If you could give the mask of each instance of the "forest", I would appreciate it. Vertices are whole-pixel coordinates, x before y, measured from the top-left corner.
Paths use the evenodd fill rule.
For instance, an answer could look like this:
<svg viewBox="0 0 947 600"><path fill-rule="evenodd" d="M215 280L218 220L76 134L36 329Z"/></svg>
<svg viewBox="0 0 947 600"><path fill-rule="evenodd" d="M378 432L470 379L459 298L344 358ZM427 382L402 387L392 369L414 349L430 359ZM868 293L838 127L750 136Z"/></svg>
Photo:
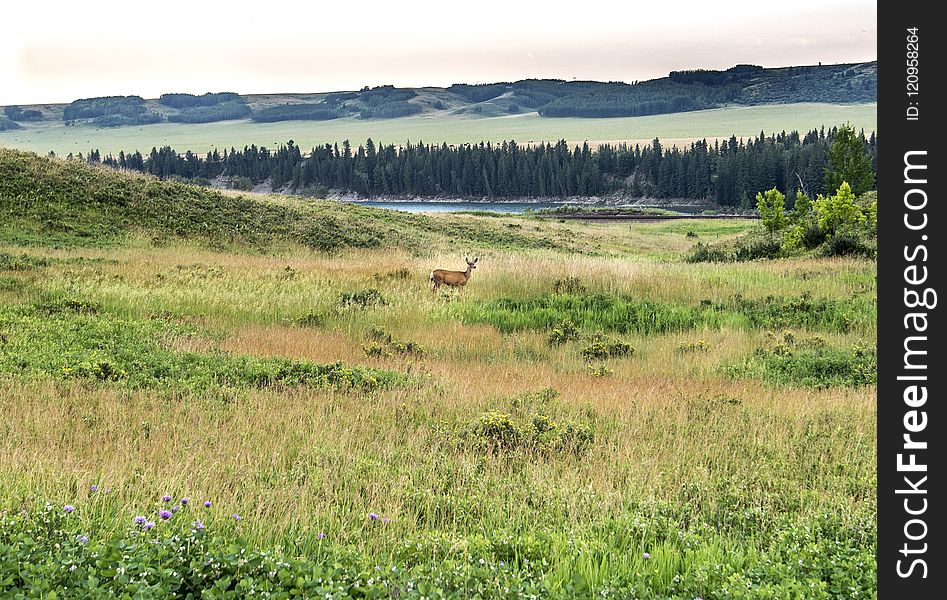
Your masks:
<svg viewBox="0 0 947 600"><path fill-rule="evenodd" d="M144 155L138 152L102 155L96 150L76 158L113 167L149 173L163 179L182 179L207 185L218 177L233 187L247 187L268 182L275 191L307 194L317 188L324 193L330 189L370 196L530 198L616 195L627 198L688 199L730 207L753 208L757 192L777 188L791 200L799 189L811 196L825 192L824 173L829 161L829 148L839 128L820 129L801 134L796 131L715 142L698 141L685 148L665 148L657 138L649 145L604 144L595 149L586 144L570 148L565 141L524 146L514 142L449 145L425 143L377 146L371 139L354 149L348 141L317 147L306 153L291 140L275 149L254 146L199 154L188 151L182 154L167 146ZM877 136L856 133L876 169Z"/></svg>

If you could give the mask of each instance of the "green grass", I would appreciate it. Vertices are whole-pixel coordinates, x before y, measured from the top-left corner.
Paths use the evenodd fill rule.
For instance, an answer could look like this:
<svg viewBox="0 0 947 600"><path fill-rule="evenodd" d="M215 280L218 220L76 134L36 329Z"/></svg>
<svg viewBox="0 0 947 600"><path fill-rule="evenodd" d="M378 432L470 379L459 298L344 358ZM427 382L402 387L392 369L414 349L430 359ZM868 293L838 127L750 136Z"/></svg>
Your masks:
<svg viewBox="0 0 947 600"><path fill-rule="evenodd" d="M852 330L869 331L873 328L877 309L871 299L857 297L846 299L814 298L807 292L798 297L779 297L770 295L760 299L748 299L738 296L715 302L706 299L698 304L688 305L637 299L626 295L596 294L547 294L522 298L501 298L479 304L466 304L460 309L460 315L466 322L491 324L503 332L527 330L550 330L566 321L586 330L644 334L648 335L685 331L699 327L741 327L745 329L768 329L799 328L844 333Z"/></svg>
<svg viewBox="0 0 947 600"><path fill-rule="evenodd" d="M782 342L760 347L740 364L724 366L724 372L730 377L756 377L775 385L797 385L821 388L832 386L867 386L877 384L877 349L858 342L847 347L830 347L820 338L809 338L795 339L792 333L784 334Z"/></svg>
<svg viewBox="0 0 947 600"><path fill-rule="evenodd" d="M320 385L369 390L406 383L405 377L389 371L345 367L340 363L325 365L271 358L265 359L219 353L177 352L172 346L174 339L199 335L193 328L176 326L161 319L137 320L102 314L98 305L73 299L55 298L30 305L13 306L0 312L0 330L3 334L3 351L0 355L0 375L23 377L44 377L118 383L132 388L158 388L206 392L210 388L227 388L312 385Z"/></svg>
<svg viewBox="0 0 947 600"><path fill-rule="evenodd" d="M628 141L647 145L657 136L666 145L706 138L748 137L758 135L761 130L770 133L797 130L803 132L823 126L830 127L849 122L858 130L876 131L876 104L840 105L800 103L796 104L725 108L668 115L606 119L542 118L534 113L502 117L470 118L437 114L386 120L366 120L351 118L323 122L293 121L274 123L253 123L249 121L232 121L203 124L179 124L171 123L115 128L66 127L60 123L25 124L22 130L0 132L0 146L46 153L52 150L61 155L98 149L103 153L139 150L146 154L152 147L169 145L179 151L189 150L200 152L254 144L271 148L290 139L306 151L314 146L348 139L357 145L370 137L377 143L401 144L406 142L457 143L512 140L522 143L564 140L574 144Z"/></svg>

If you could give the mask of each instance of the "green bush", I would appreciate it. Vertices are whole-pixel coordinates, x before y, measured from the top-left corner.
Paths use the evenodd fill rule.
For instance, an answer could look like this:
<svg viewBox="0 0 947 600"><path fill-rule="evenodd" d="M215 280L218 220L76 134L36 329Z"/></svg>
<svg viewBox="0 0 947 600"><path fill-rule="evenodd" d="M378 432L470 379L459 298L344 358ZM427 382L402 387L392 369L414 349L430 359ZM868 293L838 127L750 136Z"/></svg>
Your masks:
<svg viewBox="0 0 947 600"><path fill-rule="evenodd" d="M325 314L310 311L296 318L294 322L298 327L319 328L325 324Z"/></svg>
<svg viewBox="0 0 947 600"><path fill-rule="evenodd" d="M562 320L558 325L552 328L547 338L548 344L552 346L558 346L570 341L574 341L579 339L580 335L579 328L568 318Z"/></svg>
<svg viewBox="0 0 947 600"><path fill-rule="evenodd" d="M587 367L591 376L596 377L605 377L609 376L613 374L613 370L607 368L605 364L596 365L589 364Z"/></svg>
<svg viewBox="0 0 947 600"><path fill-rule="evenodd" d="M782 247L780 241L765 239L754 240L738 245L733 255L733 260L738 262L765 259L774 259L782 256Z"/></svg>
<svg viewBox="0 0 947 600"><path fill-rule="evenodd" d="M367 336L370 342L367 345L363 346L363 350L369 357L378 358L388 357L394 355L404 357L409 357L422 358L426 353L424 347L416 342L412 341L401 341L395 340L390 332L383 328L379 327L372 327L368 332Z"/></svg>
<svg viewBox="0 0 947 600"><path fill-rule="evenodd" d="M869 258L875 258L877 253L876 249L868 244L858 236L853 234L837 234L828 237L821 251L822 255L828 257L853 256L859 256Z"/></svg>
<svg viewBox="0 0 947 600"><path fill-rule="evenodd" d="M340 309L349 309L364 310L370 308L387 305L388 303L380 291L375 288L370 288L351 292L345 292L340 294L337 304Z"/></svg>
<svg viewBox="0 0 947 600"><path fill-rule="evenodd" d="M598 334L590 336L588 345L582 349L582 356L588 361L600 360L630 356L634 353L634 349L628 344L624 342L610 338L602 334Z"/></svg>
<svg viewBox="0 0 947 600"><path fill-rule="evenodd" d="M684 256L684 261L689 263L712 262L731 262L733 259L732 254L722 249L699 242Z"/></svg>

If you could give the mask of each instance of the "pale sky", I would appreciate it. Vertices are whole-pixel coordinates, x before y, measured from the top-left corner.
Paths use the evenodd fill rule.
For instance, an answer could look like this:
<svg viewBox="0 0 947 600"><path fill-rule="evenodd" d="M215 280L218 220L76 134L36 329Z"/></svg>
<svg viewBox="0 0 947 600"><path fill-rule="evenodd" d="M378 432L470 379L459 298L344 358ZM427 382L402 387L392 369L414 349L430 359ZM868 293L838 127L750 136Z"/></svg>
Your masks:
<svg viewBox="0 0 947 600"><path fill-rule="evenodd" d="M151 99L168 92L232 91L242 93L313 92L358 89L365 85L433 86L547 77L631 81L664 76L671 70L695 68L727 68L739 63L779 66L876 60L876 2L861 0L795 0L791 2L680 0L606 2L598 0L541 1L487 0L460 1L440 0L226 1L48 0L4 3L0 41L0 105L65 102L84 97L135 94Z"/></svg>

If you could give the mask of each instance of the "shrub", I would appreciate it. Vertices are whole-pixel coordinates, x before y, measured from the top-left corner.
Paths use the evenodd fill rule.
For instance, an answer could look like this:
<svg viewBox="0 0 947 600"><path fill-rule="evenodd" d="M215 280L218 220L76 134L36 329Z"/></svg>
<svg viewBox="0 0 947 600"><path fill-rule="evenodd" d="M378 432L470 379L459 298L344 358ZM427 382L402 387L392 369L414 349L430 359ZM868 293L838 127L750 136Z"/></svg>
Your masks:
<svg viewBox="0 0 947 600"><path fill-rule="evenodd" d="M693 263L708 262L728 262L732 260L732 256L727 252L721 248L715 247L698 242L689 252L684 258L685 262Z"/></svg>
<svg viewBox="0 0 947 600"><path fill-rule="evenodd" d="M580 294L585 293L586 288L578 277L574 276L569 276L569 277L558 279L554 282L553 289L556 294Z"/></svg>
<svg viewBox="0 0 947 600"><path fill-rule="evenodd" d="M560 451L583 452L595 438L590 426L569 420L555 420L542 413L534 413L524 418L516 418L513 414L489 411L480 415L468 432L466 437L475 441L477 446L493 452L517 450L539 452Z"/></svg>
<svg viewBox="0 0 947 600"><path fill-rule="evenodd" d="M582 349L582 355L587 361L600 360L629 356L634 353L634 349L629 344L616 340L610 338L602 334L597 334L589 337L589 345Z"/></svg>
<svg viewBox="0 0 947 600"><path fill-rule="evenodd" d="M852 234L836 234L828 238L821 252L822 255L827 257L850 256L862 256L868 258L874 258L876 255L876 249L868 245L856 235Z"/></svg>
<svg viewBox="0 0 947 600"><path fill-rule="evenodd" d="M410 356L421 357L426 353L422 345L412 341L408 341L406 342L394 342L390 344L391 351L395 354L403 356Z"/></svg>
<svg viewBox="0 0 947 600"><path fill-rule="evenodd" d="M310 311L296 318L294 322L298 327L318 328L323 326L325 322L325 314Z"/></svg>
<svg viewBox="0 0 947 600"><path fill-rule="evenodd" d="M387 345L376 342L372 342L362 347L367 356L374 358L383 358L390 355Z"/></svg>
<svg viewBox="0 0 947 600"><path fill-rule="evenodd" d="M613 374L613 370L606 367L604 363L596 366L589 364L587 367L591 376L596 377L604 377L609 376Z"/></svg>
<svg viewBox="0 0 947 600"><path fill-rule="evenodd" d="M574 322L567 318L563 320L555 327L550 332L547 339L548 344L552 346L556 346L579 339L579 331Z"/></svg>
<svg viewBox="0 0 947 600"><path fill-rule="evenodd" d="M763 259L773 259L782 256L782 247L780 242L775 240L756 240L751 242L738 246L733 256L734 261L747 261Z"/></svg>
<svg viewBox="0 0 947 600"><path fill-rule="evenodd" d="M344 309L352 309L363 310L379 306L386 306L388 303L380 291L374 288L369 288L352 292L347 292L340 294L338 301L339 308Z"/></svg>
<svg viewBox="0 0 947 600"><path fill-rule="evenodd" d="M677 352L681 354L700 352L708 352L710 349L710 345L705 340L701 339L693 342L681 342L677 348Z"/></svg>
<svg viewBox="0 0 947 600"><path fill-rule="evenodd" d="M801 235L800 237L802 245L808 250L814 249L822 244L827 239L827 233L820 227L816 224L810 224L802 229Z"/></svg>
<svg viewBox="0 0 947 600"><path fill-rule="evenodd" d="M400 341L394 340L392 335L384 328L372 327L369 331L367 336L371 342L362 348L369 357L380 358L391 356L391 355L421 357L425 355L425 348L416 342L410 341Z"/></svg>

